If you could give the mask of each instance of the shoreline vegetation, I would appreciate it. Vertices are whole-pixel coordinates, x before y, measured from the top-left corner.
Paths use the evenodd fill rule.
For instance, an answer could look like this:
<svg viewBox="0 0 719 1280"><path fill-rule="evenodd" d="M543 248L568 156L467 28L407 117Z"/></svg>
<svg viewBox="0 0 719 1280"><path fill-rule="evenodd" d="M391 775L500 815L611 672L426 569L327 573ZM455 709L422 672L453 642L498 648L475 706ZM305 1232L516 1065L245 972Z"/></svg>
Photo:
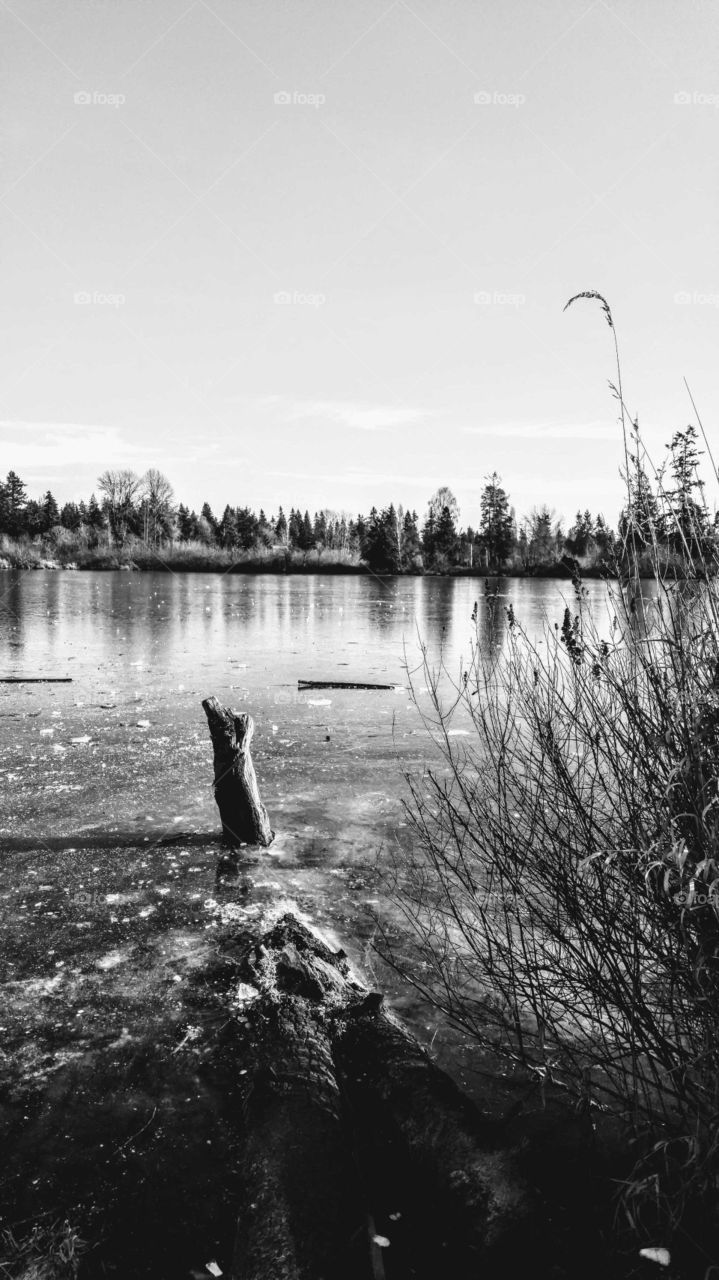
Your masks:
<svg viewBox="0 0 719 1280"><path fill-rule="evenodd" d="M103 546L90 547L68 543L56 548L43 540L14 540L0 537L0 571L103 571L241 574L341 575L374 576L552 579L615 580L623 577L622 566L616 561L597 560L590 556L580 558L566 555L559 559L536 565L507 565L489 568L480 565L454 565L443 568L426 568L420 563L404 569L375 569L356 553L326 549L302 551L292 548L271 549L265 548L236 552L195 543L170 544L155 551L139 540L122 548ZM667 555L663 563L663 578L684 578L683 566L677 558ZM634 576L644 580L654 580L655 570L640 560L636 566Z"/></svg>
<svg viewBox="0 0 719 1280"><path fill-rule="evenodd" d="M674 482L664 514L641 463L630 474L626 504L614 532L603 516L579 510L567 532L553 510L541 504L519 519L497 472L487 476L480 496L478 528L461 526L458 502L450 489L443 485L430 497L423 520L415 510L393 505L356 515L327 508L313 514L293 507L287 516L280 505L275 516L228 504L219 518L205 502L199 513L176 501L172 485L162 473L152 468L141 477L131 470L106 470L97 480L99 496L59 506L50 489L38 500L27 497L27 484L12 469L0 484L0 569L147 570L180 572L301 573L505 577L618 578L630 569L632 576L652 578L658 561L668 577L684 577L686 559L680 534L688 511L701 514L701 557L716 549L719 527L699 505L694 465L697 455L696 431L691 426L673 436L666 465Z"/></svg>

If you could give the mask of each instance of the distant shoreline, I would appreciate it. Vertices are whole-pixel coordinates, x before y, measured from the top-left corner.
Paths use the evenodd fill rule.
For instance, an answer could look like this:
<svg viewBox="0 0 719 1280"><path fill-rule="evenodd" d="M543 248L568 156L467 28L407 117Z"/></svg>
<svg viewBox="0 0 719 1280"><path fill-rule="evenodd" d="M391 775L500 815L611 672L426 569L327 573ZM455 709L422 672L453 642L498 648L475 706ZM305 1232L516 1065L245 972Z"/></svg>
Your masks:
<svg viewBox="0 0 719 1280"><path fill-rule="evenodd" d="M410 570L399 573L383 573L372 570L365 564L290 562L281 563L275 558L268 562L240 561L224 564L208 558L206 563L195 559L185 564L179 557L168 563L159 558L139 564L132 560L119 563L100 560L83 563L45 559L24 563L11 563L8 557L0 555L0 573L57 571L116 573L121 572L189 574L204 573L221 575L284 576L363 576L381 578L469 578L483 580L509 579L570 581L572 577L571 567L562 563L525 569L509 568L500 571L457 566L443 573L427 570ZM616 575L598 567L581 568L581 580L616 579Z"/></svg>

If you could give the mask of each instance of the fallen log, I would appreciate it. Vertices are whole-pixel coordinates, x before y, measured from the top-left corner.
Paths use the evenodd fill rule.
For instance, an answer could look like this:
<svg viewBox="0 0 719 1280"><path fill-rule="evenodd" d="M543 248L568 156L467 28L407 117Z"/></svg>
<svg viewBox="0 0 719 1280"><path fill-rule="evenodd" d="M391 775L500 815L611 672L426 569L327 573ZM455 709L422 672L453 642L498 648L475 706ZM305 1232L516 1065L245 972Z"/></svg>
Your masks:
<svg viewBox="0 0 719 1280"><path fill-rule="evenodd" d="M215 697L211 696L203 701L213 745L214 759L214 792L222 823L223 839L226 845L235 848L242 844L269 846L274 837L267 812L261 800L250 749L255 724L250 715L223 707Z"/></svg>
<svg viewBox="0 0 719 1280"><path fill-rule="evenodd" d="M288 996L264 1003L261 1012L261 1047L244 1113L245 1135L240 1173L246 1195L239 1214L232 1275L237 1280L370 1280L367 1218L343 1118L341 1098L327 1033L301 1000Z"/></svg>
<svg viewBox="0 0 719 1280"><path fill-rule="evenodd" d="M26 677L10 676L8 677L0 677L0 683L9 684L30 683L34 684L41 683L71 683L73 678L67 677Z"/></svg>
<svg viewBox="0 0 719 1280"><path fill-rule="evenodd" d="M394 1275L474 1277L481 1263L487 1275L499 1273L520 1254L525 1262L530 1240L531 1199L508 1154L499 1149L493 1128L405 1029L382 1008L382 995L365 987L352 973L343 952L334 952L292 915L286 915L247 952L241 972L258 995L244 1009L258 1055L246 1111L247 1135L243 1169L246 1201L240 1214L233 1275L235 1279L326 1280L382 1273L381 1251L390 1244Z"/></svg>
<svg viewBox="0 0 719 1280"><path fill-rule="evenodd" d="M516 1169L514 1156L498 1147L498 1133L456 1085L430 1059L412 1035L385 1012L367 1007L347 1022L334 1047L338 1070L354 1112L360 1140L366 1145L368 1161L383 1169L387 1195L402 1205L403 1219L409 1212L420 1232L424 1216L431 1214L443 1237L437 1243L449 1275L474 1275L488 1267L511 1273L534 1252L531 1236L534 1225L531 1197ZM396 1189L413 1188L408 1197Z"/></svg>
<svg viewBox="0 0 719 1280"><path fill-rule="evenodd" d="M302 680L298 680L298 690L317 689L339 689L362 690L380 690L391 691L397 686L389 684L336 681Z"/></svg>

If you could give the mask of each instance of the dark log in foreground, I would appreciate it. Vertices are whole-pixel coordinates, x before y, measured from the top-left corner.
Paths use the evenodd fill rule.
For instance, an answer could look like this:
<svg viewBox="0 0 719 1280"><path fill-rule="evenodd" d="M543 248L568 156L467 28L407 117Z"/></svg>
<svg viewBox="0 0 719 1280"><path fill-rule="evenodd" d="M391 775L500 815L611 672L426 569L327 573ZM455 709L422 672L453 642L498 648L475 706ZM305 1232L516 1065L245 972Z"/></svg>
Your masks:
<svg viewBox="0 0 719 1280"><path fill-rule="evenodd" d="M23 677L11 676L9 677L0 677L0 683L12 684L27 683L71 683L73 678L67 677Z"/></svg>
<svg viewBox="0 0 719 1280"><path fill-rule="evenodd" d="M362 1280L370 1274L365 1264L368 1257L367 1219L342 1115L342 1106L328 1035L300 1000L285 996L263 1009L262 1046L245 1110L247 1138L243 1148L242 1181L247 1190L236 1235L233 1276L238 1280Z"/></svg>
<svg viewBox="0 0 719 1280"><path fill-rule="evenodd" d="M317 689L339 689L362 690L394 690L396 686L392 684L369 683L336 681L302 680L298 680L298 690Z"/></svg>
<svg viewBox="0 0 719 1280"><path fill-rule="evenodd" d="M269 846L274 837L267 812L261 801L250 750L250 746L254 730L254 722L249 714L236 712L223 707L213 695L202 703L208 722L214 750L214 792L220 813L225 844L235 848L242 844Z"/></svg>
<svg viewBox="0 0 719 1280"><path fill-rule="evenodd" d="M529 1223L529 1196L517 1176L512 1157L497 1148L493 1128L464 1094L431 1060L407 1030L385 1014L349 1020L336 1048L336 1062L364 1131L372 1134L372 1158L391 1162L390 1176L399 1187L409 1182L419 1185L428 1211L441 1221L446 1242L461 1241L465 1256L484 1262L493 1255L503 1268L515 1259L516 1245L523 1255L530 1241L520 1238ZM512 1238L519 1228L520 1239Z"/></svg>
<svg viewBox="0 0 719 1280"><path fill-rule="evenodd" d="M384 1274L381 1257L384 1247L392 1248L392 1276L451 1274L455 1278L499 1274L526 1252L530 1234L523 1229L532 1212L531 1199L507 1154L497 1149L490 1126L446 1074L433 1064L419 1044L382 1007L382 996L365 988L352 974L342 951L335 953L293 916L287 914L246 953L242 972L259 994L244 1008L256 1049L255 1077L246 1105L247 1134L243 1173L245 1202L240 1211L233 1274L236 1280L318 1280L359 1280Z"/></svg>

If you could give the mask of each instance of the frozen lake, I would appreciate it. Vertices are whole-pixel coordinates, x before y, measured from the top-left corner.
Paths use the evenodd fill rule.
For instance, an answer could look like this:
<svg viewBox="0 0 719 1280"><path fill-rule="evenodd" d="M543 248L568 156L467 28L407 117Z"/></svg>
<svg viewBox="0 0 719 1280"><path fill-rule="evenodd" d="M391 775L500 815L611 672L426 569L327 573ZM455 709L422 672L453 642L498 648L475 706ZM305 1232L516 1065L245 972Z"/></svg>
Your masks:
<svg viewBox="0 0 719 1280"><path fill-rule="evenodd" d="M72 676L72 684L0 685L0 834L3 898L13 921L45 917L47 928L61 930L68 905L125 927L178 895L203 903L213 895L219 821L212 791L212 752L201 701L210 694L253 715L256 725L253 754L262 796L277 834L271 853L256 861L235 892L246 903L281 903L298 908L359 960L367 961L371 924L367 908L378 905L374 866L389 842L408 838L402 811L403 769L420 767L428 749L425 731L408 695L405 663L417 667L420 639L455 672L469 653L475 599L481 644L500 647L506 632L506 604L531 631L538 630L545 610L560 622L569 582L506 579L493 614L484 599L484 579L112 573L37 572L0 573L3 650L1 675ZM396 686L392 691L328 690L297 692L297 679L379 682ZM30 898L12 854L30 860L45 892ZM126 904L121 915L105 899L115 893ZM602 583L592 583L589 596L602 597Z"/></svg>

